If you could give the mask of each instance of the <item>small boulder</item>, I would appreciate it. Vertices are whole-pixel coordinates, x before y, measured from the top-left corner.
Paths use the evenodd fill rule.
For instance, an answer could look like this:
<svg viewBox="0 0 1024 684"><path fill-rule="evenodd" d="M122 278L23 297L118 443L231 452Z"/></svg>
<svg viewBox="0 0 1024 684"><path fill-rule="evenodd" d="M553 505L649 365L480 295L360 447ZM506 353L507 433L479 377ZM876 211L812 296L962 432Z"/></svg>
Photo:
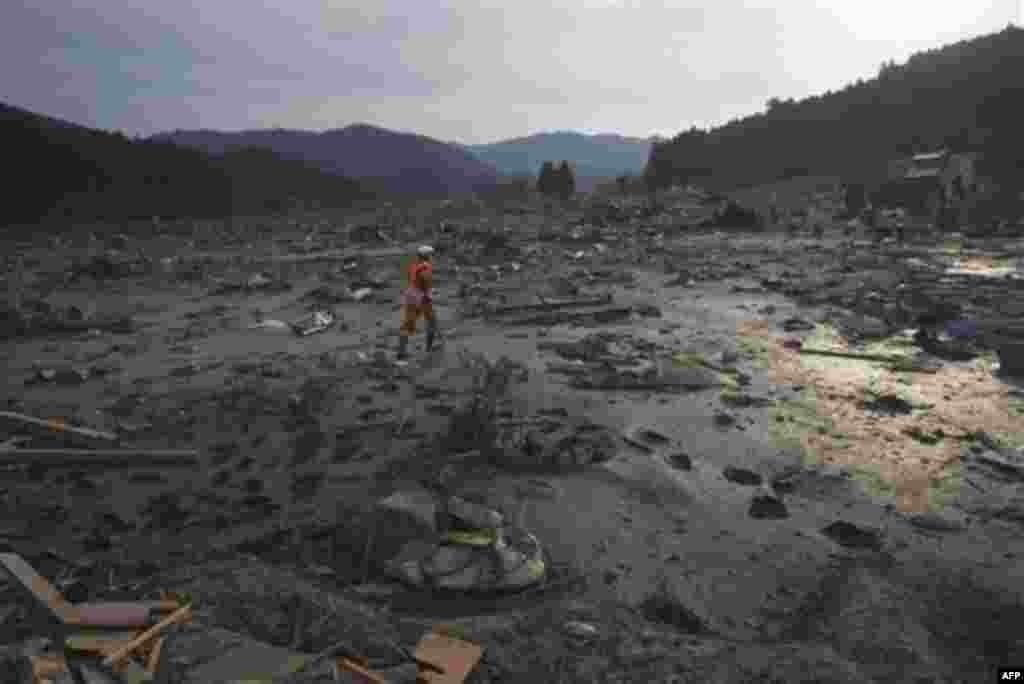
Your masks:
<svg viewBox="0 0 1024 684"><path fill-rule="evenodd" d="M753 498L748 513L751 518L758 519L784 519L789 517L788 510L784 502L779 498L770 494L759 494Z"/></svg>
<svg viewBox="0 0 1024 684"><path fill-rule="evenodd" d="M388 517L393 516L407 519L426 528L432 533L436 533L435 518L437 511L437 503L434 495L425 490L398 491L377 503L376 510L381 517Z"/></svg>
<svg viewBox="0 0 1024 684"><path fill-rule="evenodd" d="M667 462L674 468L687 471L692 470L693 466L692 460L690 456L682 451L668 455L666 458Z"/></svg>
<svg viewBox="0 0 1024 684"><path fill-rule="evenodd" d="M467 501L459 497L452 497L448 500L447 512L458 521L465 523L467 527L477 529L498 529L504 524L504 518L500 513L485 506Z"/></svg>
<svg viewBox="0 0 1024 684"><path fill-rule="evenodd" d="M911 524L915 527L926 530L940 532L956 532L964 530L966 526L963 520L951 516L933 512L914 513L909 519Z"/></svg>
<svg viewBox="0 0 1024 684"><path fill-rule="evenodd" d="M376 530L375 538L371 547L373 555L371 561L377 564L386 563L395 557L410 542L436 539L437 533L435 518L437 507L434 497L425 490L410 490L397 492L378 502L365 526L369 530Z"/></svg>
<svg viewBox="0 0 1024 684"><path fill-rule="evenodd" d="M568 621L563 626L563 630L566 635L573 638L581 640L590 640L596 638L599 633L598 629L592 624L578 621Z"/></svg>
<svg viewBox="0 0 1024 684"><path fill-rule="evenodd" d="M821 530L823 534L841 546L848 548L855 548L877 550L882 547L881 533L876 530L840 520L830 524Z"/></svg>
<svg viewBox="0 0 1024 684"><path fill-rule="evenodd" d="M731 466L727 466L723 471L723 475L727 480L736 484L747 486L758 486L762 484L763 479L761 475L753 471L743 468Z"/></svg>
<svg viewBox="0 0 1024 684"><path fill-rule="evenodd" d="M454 574L463 570L475 561L476 555L474 548L456 545L445 545L439 547L433 555L423 563L423 569L426 574L436 578Z"/></svg>
<svg viewBox="0 0 1024 684"><path fill-rule="evenodd" d="M470 551L470 559L468 564L453 572L434 576L433 580L436 587L442 589L464 591L472 591L487 588L494 584L497 577L494 567L489 561L485 555Z"/></svg>

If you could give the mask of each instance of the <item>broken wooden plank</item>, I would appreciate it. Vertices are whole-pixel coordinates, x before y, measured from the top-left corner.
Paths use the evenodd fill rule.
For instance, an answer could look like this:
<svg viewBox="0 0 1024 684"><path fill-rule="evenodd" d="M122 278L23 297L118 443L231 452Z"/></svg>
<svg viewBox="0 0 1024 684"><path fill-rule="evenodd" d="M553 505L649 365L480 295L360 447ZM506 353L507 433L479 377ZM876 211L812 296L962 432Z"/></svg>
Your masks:
<svg viewBox="0 0 1024 684"><path fill-rule="evenodd" d="M165 641L165 637L158 637L155 642L147 660L146 667L147 676L152 679L156 678L160 662L160 658Z"/></svg>
<svg viewBox="0 0 1024 684"><path fill-rule="evenodd" d="M335 659L335 682L345 681L341 672L349 672L349 681L371 684L388 684L388 682L379 675L367 669L365 660L362 662L358 662L342 656Z"/></svg>
<svg viewBox="0 0 1024 684"><path fill-rule="evenodd" d="M7 411L0 411L0 421L15 424L21 427L27 427L48 432L59 432L90 439L109 442L117 442L119 438L115 434L92 429L68 425L62 418L56 418L42 419L19 413Z"/></svg>
<svg viewBox="0 0 1024 684"><path fill-rule="evenodd" d="M32 465L50 467L74 467L95 465L136 467L167 466L187 467L199 465L199 453L195 450L102 449L46 449L14 448L0 451L0 466L21 465Z"/></svg>
<svg viewBox="0 0 1024 684"><path fill-rule="evenodd" d="M135 651L152 641L170 626L191 619L191 604L187 604L171 614L133 639L105 657L102 662L104 667L113 668L125 660Z"/></svg>

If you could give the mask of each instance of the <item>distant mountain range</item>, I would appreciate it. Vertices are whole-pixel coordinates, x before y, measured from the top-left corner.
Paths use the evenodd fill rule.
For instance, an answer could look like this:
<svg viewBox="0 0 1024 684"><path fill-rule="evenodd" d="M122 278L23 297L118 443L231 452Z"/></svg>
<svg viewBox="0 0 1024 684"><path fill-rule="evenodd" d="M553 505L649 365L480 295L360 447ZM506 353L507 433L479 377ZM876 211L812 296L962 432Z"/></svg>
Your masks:
<svg viewBox="0 0 1024 684"><path fill-rule="evenodd" d="M494 166L503 174L536 176L545 161L568 161L573 165L578 187L581 180L608 179L624 174L639 174L647 162L655 138L636 138L610 134L600 134L590 135L577 132L565 131L561 132L545 132L488 144L466 145L466 149L483 161Z"/></svg>
<svg viewBox="0 0 1024 684"><path fill-rule="evenodd" d="M0 144L19 164L10 184L0 225L29 224L44 220L113 220L151 217L214 217L281 210L296 206L345 206L355 201L393 195L442 196L498 188L502 176L535 175L544 161L568 161L574 166L578 191L590 190L594 180L639 173L644 167L653 141L614 135L588 135L572 132L543 133L486 145L462 145L364 124L320 132L278 129L226 132L207 130L179 130L134 140L120 133L93 129L0 103Z"/></svg>
<svg viewBox="0 0 1024 684"><path fill-rule="evenodd" d="M417 134L397 132L366 124L355 124L343 128L319 132L280 129L225 132L204 130L167 132L153 136L152 140L165 141L200 149L216 156L232 149L255 147L268 149L283 157L302 160L315 165L323 171L367 180L387 192L421 194L447 194L465 192L496 183L499 175L495 168L460 147Z"/></svg>

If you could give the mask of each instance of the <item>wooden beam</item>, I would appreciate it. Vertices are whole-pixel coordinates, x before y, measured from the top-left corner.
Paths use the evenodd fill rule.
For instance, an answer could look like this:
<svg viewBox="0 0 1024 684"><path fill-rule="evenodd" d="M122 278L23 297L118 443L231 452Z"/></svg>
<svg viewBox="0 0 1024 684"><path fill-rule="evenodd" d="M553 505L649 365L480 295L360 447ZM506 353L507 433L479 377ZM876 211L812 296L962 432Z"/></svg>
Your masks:
<svg viewBox="0 0 1024 684"><path fill-rule="evenodd" d="M49 432L58 432L95 440L110 442L116 442L120 438L115 434L87 428L77 427L69 425L60 418L50 418L46 420L19 413L7 411L0 411L0 420Z"/></svg>
<svg viewBox="0 0 1024 684"><path fill-rule="evenodd" d="M199 452L195 450L100 449L40 449L11 448L0 451L0 466L29 465L51 467L105 466L144 467L161 466L170 467L190 467L199 465Z"/></svg>

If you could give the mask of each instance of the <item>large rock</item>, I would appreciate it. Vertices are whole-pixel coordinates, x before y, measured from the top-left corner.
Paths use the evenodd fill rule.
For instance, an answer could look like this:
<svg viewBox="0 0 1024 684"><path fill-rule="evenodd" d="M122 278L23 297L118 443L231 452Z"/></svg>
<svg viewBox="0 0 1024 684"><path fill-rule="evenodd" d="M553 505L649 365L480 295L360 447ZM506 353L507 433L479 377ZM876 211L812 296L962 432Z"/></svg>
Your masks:
<svg viewBox="0 0 1024 684"><path fill-rule="evenodd" d="M842 520L838 520L821 529L823 534L841 546L848 548L878 550L882 547L882 536L880 531L870 527L858 525Z"/></svg>
<svg viewBox="0 0 1024 684"><path fill-rule="evenodd" d="M531 468L556 469L581 467L604 462L612 458L617 451L616 441L612 433L603 427L590 425L572 426L567 425L548 433L537 430L529 432L523 442L520 452L511 455L515 465Z"/></svg>
<svg viewBox="0 0 1024 684"><path fill-rule="evenodd" d="M493 565L484 553L474 552L468 565L453 573L434 578L434 584L437 588L450 590L465 591L477 591L491 587L495 582L497 578Z"/></svg>
<svg viewBox="0 0 1024 684"><path fill-rule="evenodd" d="M545 577L547 568L543 556L543 549L538 540L531 535L526 534L526 542L521 549L503 549L498 551L501 557L503 575L500 580L497 588L504 589L521 589L539 582Z"/></svg>
<svg viewBox="0 0 1024 684"><path fill-rule="evenodd" d="M434 578L451 575L464 569L475 561L477 555L473 547L456 545L443 545L438 548L429 559L425 560L422 564L424 571L430 576Z"/></svg>
<svg viewBox="0 0 1024 684"><path fill-rule="evenodd" d="M516 545L479 547L450 544L439 546L422 543L410 543L388 566L388 574L408 585L418 588L430 587L449 590L476 593L480 592L523 589L544 579L547 570L541 545L531 534L518 534Z"/></svg>
<svg viewBox="0 0 1024 684"><path fill-rule="evenodd" d="M723 476L729 481L733 483L745 486L758 486L762 484L762 476L754 471L745 468L733 466L726 466L723 471Z"/></svg>
<svg viewBox="0 0 1024 684"><path fill-rule="evenodd" d="M482 505L470 502L458 497L453 496L448 500L447 512L456 519L466 524L469 528L480 529L497 529L503 525L504 519L501 513Z"/></svg>
<svg viewBox="0 0 1024 684"><path fill-rule="evenodd" d="M421 526L433 534L437 533L435 522L438 507L435 495L425 490L410 490L396 492L388 497L379 501L374 509L379 521L400 519Z"/></svg>
<svg viewBox="0 0 1024 684"><path fill-rule="evenodd" d="M431 541L437 538L435 519L437 511L437 504L433 495L425 490L411 490L398 492L376 503L366 527L375 531L370 560L373 565L385 564L395 558L411 541Z"/></svg>

